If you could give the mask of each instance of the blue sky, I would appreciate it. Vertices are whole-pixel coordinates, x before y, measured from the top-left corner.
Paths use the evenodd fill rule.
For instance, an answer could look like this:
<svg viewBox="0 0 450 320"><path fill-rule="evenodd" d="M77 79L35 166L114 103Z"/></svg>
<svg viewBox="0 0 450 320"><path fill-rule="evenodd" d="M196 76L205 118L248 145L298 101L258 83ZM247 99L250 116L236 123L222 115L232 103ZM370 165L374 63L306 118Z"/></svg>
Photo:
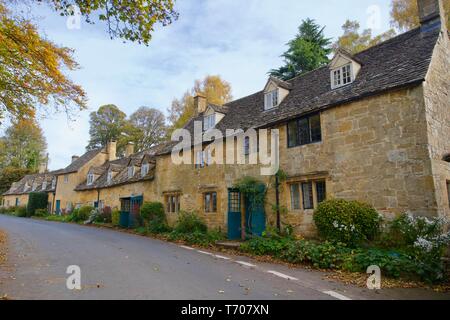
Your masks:
<svg viewBox="0 0 450 320"><path fill-rule="evenodd" d="M328 37L335 38L341 34L341 26L347 18L359 20L363 28L370 26L375 27L374 33L381 33L389 28L389 0L329 0L323 1L289 0L178 0L176 5L181 17L171 26L157 29L149 47L110 39L103 24L89 25L83 22L80 30L69 30L66 26L66 18L60 17L48 10L45 5L38 6L32 11L40 28L47 38L59 44L75 49L75 58L83 69L68 74L70 78L82 85L88 95L89 110L81 112L75 122L68 122L64 114L56 114L40 121L46 136L50 158L50 169L57 169L68 165L72 155L82 155L89 138L89 113L106 104L115 104L129 115L141 106L154 107L166 112L174 97L179 97L199 79L209 74L219 74L232 85L234 98L238 98L262 89L267 79L267 71L282 64L280 56L286 48L285 44L293 38L302 19L310 17L326 27L325 32ZM372 25L374 8L379 8L380 22Z"/></svg>

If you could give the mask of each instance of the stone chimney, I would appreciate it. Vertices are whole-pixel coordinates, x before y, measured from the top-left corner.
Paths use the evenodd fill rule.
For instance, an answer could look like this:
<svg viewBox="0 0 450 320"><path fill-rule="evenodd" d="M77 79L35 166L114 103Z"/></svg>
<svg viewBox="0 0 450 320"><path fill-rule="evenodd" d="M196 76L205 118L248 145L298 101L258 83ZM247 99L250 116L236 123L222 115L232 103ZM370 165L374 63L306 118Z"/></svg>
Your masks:
<svg viewBox="0 0 450 320"><path fill-rule="evenodd" d="M207 102L206 97L201 94L197 94L194 98L194 107L197 114L197 115L206 111L207 107Z"/></svg>
<svg viewBox="0 0 450 320"><path fill-rule="evenodd" d="M418 7L419 13L419 17L420 23L422 27L431 27L440 23L441 23L442 27L446 29L446 25L447 21L445 17L445 12L443 4L443 0L417 0Z"/></svg>
<svg viewBox="0 0 450 320"><path fill-rule="evenodd" d="M125 157L129 157L134 154L134 143L130 142L126 145L125 156Z"/></svg>
<svg viewBox="0 0 450 320"><path fill-rule="evenodd" d="M45 173L47 172L48 166L48 153L45 157L45 158L41 164L39 166L38 171L40 174Z"/></svg>
<svg viewBox="0 0 450 320"><path fill-rule="evenodd" d="M113 161L117 159L116 152L117 152L116 147L117 149L117 142L115 141L109 141L106 147L106 151L108 155L108 159L109 161Z"/></svg>
<svg viewBox="0 0 450 320"><path fill-rule="evenodd" d="M79 159L79 156L75 155L72 156L72 162L71 160L72 163Z"/></svg>

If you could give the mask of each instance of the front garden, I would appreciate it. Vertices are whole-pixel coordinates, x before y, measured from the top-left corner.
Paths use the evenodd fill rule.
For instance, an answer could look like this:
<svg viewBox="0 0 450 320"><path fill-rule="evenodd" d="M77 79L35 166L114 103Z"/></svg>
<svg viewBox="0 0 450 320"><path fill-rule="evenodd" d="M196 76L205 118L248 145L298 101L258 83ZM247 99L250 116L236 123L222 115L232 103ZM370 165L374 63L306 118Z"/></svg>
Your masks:
<svg viewBox="0 0 450 320"><path fill-rule="evenodd" d="M313 240L306 240L293 235L291 226L285 226L280 233L276 228L269 227L262 237L251 238L241 244L238 252L257 257L265 257L295 265L306 265L313 268L355 273L365 273L369 266L379 266L383 277L415 281L431 284L438 284L448 281L445 264L443 258L450 242L450 233L445 233L446 222L441 219L420 217L405 214L390 222L383 221L382 217L371 206L354 201L336 200L329 200L320 204L313 216L320 238ZM204 247L215 247L216 243L225 239L225 235L219 230L209 230L204 222L193 212L181 212L177 223L172 227L168 226L163 205L159 203L144 203L140 211L139 225L131 231L142 236L156 237L160 239ZM107 207L100 211L88 206L75 209L70 215L60 216L48 215L45 209L35 207L33 212L28 206L1 210L0 213L12 214L21 217L34 217L47 220L85 224L115 228L119 228L120 211Z"/></svg>

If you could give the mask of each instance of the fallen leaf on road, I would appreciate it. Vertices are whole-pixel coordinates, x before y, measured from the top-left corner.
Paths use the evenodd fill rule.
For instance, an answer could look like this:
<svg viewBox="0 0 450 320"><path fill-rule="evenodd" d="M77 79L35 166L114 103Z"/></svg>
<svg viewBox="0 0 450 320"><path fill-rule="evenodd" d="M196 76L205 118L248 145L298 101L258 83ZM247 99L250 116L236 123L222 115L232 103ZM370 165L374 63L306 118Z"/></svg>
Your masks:
<svg viewBox="0 0 450 320"><path fill-rule="evenodd" d="M222 290L219 290L218 293L220 294L224 294L226 292Z"/></svg>

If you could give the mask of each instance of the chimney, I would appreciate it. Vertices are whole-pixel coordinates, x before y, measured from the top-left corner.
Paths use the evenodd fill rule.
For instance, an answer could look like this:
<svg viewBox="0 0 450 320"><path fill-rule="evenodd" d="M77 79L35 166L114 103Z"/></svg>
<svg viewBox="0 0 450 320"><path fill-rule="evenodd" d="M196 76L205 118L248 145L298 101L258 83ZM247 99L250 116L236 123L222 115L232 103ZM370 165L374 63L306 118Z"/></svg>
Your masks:
<svg viewBox="0 0 450 320"><path fill-rule="evenodd" d="M130 157L133 153L134 155L134 143L130 142L126 145L125 156L126 157Z"/></svg>
<svg viewBox="0 0 450 320"><path fill-rule="evenodd" d="M39 174L45 173L47 172L48 164L48 155L47 153L44 160L39 166L38 172L41 173Z"/></svg>
<svg viewBox="0 0 450 320"><path fill-rule="evenodd" d="M116 152L117 142L115 141L111 141L109 142L108 143L106 149L108 155L108 159L109 161L113 161L117 159Z"/></svg>
<svg viewBox="0 0 450 320"><path fill-rule="evenodd" d="M197 114L197 115L206 111L207 107L207 103L206 98L205 96L201 94L197 94L194 98L194 105L195 111Z"/></svg>
<svg viewBox="0 0 450 320"><path fill-rule="evenodd" d="M72 163L79 159L79 156L75 155L73 155L72 158Z"/></svg>
<svg viewBox="0 0 450 320"><path fill-rule="evenodd" d="M441 23L442 27L446 28L447 21L445 17L445 12L443 4L443 0L417 0L418 7L419 13L419 17L420 23L422 27L432 27Z"/></svg>

